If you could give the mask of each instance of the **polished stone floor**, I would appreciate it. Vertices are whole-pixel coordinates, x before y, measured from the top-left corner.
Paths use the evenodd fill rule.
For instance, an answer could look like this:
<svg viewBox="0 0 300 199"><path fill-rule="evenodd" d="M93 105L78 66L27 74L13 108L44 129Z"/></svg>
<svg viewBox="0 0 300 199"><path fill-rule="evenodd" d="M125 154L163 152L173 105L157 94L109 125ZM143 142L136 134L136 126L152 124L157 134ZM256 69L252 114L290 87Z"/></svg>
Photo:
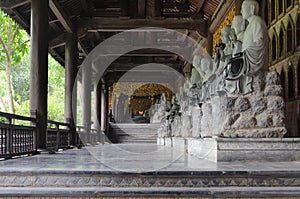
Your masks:
<svg viewBox="0 0 300 199"><path fill-rule="evenodd" d="M0 161L0 173L5 172L40 172L61 172L59 171L74 173L83 171L96 172L114 172L118 173L123 172L139 173L148 172L187 172L239 172L245 172L258 173L263 171L288 173L300 171L300 162L245 162L217 163L211 162L198 157L186 154L177 149L169 147L159 146L155 144L107 144L92 146L80 149L75 149L58 152L55 154L49 154L45 153L38 155L12 159L10 160Z"/></svg>

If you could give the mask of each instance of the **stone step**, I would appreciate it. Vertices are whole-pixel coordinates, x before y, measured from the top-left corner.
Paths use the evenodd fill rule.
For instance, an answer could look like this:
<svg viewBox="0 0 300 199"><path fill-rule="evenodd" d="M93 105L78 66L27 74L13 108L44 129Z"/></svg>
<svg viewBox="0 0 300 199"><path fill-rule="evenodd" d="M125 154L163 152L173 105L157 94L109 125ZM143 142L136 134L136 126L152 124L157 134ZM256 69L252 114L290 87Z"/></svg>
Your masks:
<svg viewBox="0 0 300 199"><path fill-rule="evenodd" d="M63 170L53 170L37 171L33 170L24 170L20 173L15 171L6 172L0 171L0 187L73 187L114 187L118 188L125 187L137 187L141 188L158 187L171 187L176 188L188 187L192 188L225 187L296 187L300 190L300 171L294 171L285 172L277 171L209 171L157 171L140 173L136 172L126 172L109 170L105 171L83 170L73 171Z"/></svg>
<svg viewBox="0 0 300 199"><path fill-rule="evenodd" d="M112 123L110 125L110 134L115 135L116 139L120 143L155 143L157 138L157 129L161 126L158 124L132 124L120 123L116 124Z"/></svg>
<svg viewBox="0 0 300 199"><path fill-rule="evenodd" d="M205 198L296 198L300 197L300 191L298 187L258 187L253 188L251 187L231 187L229 188L225 187L203 188L174 188L166 187L144 188L133 188L127 187L121 188L99 187L90 187L86 188L76 187L44 187L40 188L32 187L11 187L9 188L0 188L0 197L20 197L51 198L79 198L115 198L119 197L126 198L142 198L146 197L165 198Z"/></svg>
<svg viewBox="0 0 300 199"><path fill-rule="evenodd" d="M299 162L259 162L243 163L239 162L223 163L215 163L197 158L197 157L182 153L172 148L162 148L156 145L138 144L134 145L118 144L114 145L103 145L95 147L89 147L61 152L52 155L44 154L5 161L0 162L0 197L19 198L91 198L146 198L150 197L157 198L170 198L174 197L193 198L300 198L300 175Z"/></svg>
<svg viewBox="0 0 300 199"><path fill-rule="evenodd" d="M148 125L142 124L110 124L110 128L115 129L135 129L146 130L153 131L151 130L156 130L162 125L152 124L146 124Z"/></svg>

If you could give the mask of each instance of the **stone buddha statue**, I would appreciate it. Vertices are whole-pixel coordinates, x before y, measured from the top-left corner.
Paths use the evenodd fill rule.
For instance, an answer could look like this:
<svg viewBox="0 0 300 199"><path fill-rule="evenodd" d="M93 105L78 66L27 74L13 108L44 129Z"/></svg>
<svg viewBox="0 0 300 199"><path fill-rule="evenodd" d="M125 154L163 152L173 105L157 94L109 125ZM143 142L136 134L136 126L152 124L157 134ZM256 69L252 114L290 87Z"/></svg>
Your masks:
<svg viewBox="0 0 300 199"><path fill-rule="evenodd" d="M200 70L199 72L202 78L202 88L201 101L206 101L204 100L211 98L209 97L215 93L213 83L216 77L214 73L214 70L212 60L210 57L203 57L201 61Z"/></svg>
<svg viewBox="0 0 300 199"><path fill-rule="evenodd" d="M253 78L261 75L263 72L268 70L268 36L266 24L262 18L258 16L259 8L259 3L255 0L244 0L241 11L243 19L247 20L249 24L248 25L244 33L242 48L244 58L245 72L246 75L244 89L243 93L246 94L251 92L254 90L259 92L261 89L262 79L258 77L254 84ZM257 73L260 71L260 74Z"/></svg>
<svg viewBox="0 0 300 199"><path fill-rule="evenodd" d="M233 59L238 58L238 59L242 57L242 46L244 35L245 28L246 24L246 20L240 15L236 15L238 16L235 16L232 23L230 35L229 36L231 41L232 49L232 55ZM241 93L240 82L241 79L244 79L244 77L240 78L238 78L235 80L227 80L227 71L225 72L225 76L223 72L223 77L225 78L224 83L224 88L227 93L232 94L236 94ZM233 67L229 70L234 69ZM225 69L228 70L228 68Z"/></svg>
<svg viewBox="0 0 300 199"><path fill-rule="evenodd" d="M202 56L200 55L195 55L193 58L193 65L192 63L193 67L190 81L191 83L191 87L194 84L200 84L202 80L200 72L200 65Z"/></svg>
<svg viewBox="0 0 300 199"><path fill-rule="evenodd" d="M219 54L215 57L219 57L219 60L217 59L214 60L215 64L215 72L216 78L214 82L214 89L220 95L224 93L225 93L225 81L223 78L223 74L222 74L229 61L232 56L232 49L230 37L231 27L227 25L226 25L222 28L221 32L221 36L222 48L218 48L218 51L215 53Z"/></svg>
<svg viewBox="0 0 300 199"><path fill-rule="evenodd" d="M242 44L244 37L244 33L246 26L246 21L247 20L243 19L242 15L239 15L235 16L232 22L232 27L231 25L232 30L231 31L230 36L232 47L232 54L233 56L237 55L237 54L242 52Z"/></svg>
<svg viewBox="0 0 300 199"><path fill-rule="evenodd" d="M220 58L219 65L217 65L217 73L218 75L221 74L224 68L229 60L232 56L232 52L231 41L229 35L230 37L231 27L228 25L226 25L222 28L221 33L221 42L225 45L223 49L221 47L220 50L218 53L220 54L219 56Z"/></svg>
<svg viewBox="0 0 300 199"><path fill-rule="evenodd" d="M243 41L242 50L244 54L247 67L247 74L249 75L254 74L261 69L266 70L268 69L268 39L267 28L265 23L262 18L258 16L259 6L258 2L255 0L244 0L242 7L241 13L243 18L248 21L248 25L244 33L244 37Z"/></svg>

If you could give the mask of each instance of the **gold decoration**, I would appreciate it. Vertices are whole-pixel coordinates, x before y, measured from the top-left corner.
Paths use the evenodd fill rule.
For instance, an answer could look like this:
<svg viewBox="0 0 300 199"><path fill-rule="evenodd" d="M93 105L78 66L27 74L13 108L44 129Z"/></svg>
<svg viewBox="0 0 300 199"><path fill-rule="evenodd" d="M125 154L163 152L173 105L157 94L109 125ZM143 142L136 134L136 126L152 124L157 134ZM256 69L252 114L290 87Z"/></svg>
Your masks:
<svg viewBox="0 0 300 199"><path fill-rule="evenodd" d="M224 20L220 25L216 31L213 35L213 52L215 52L215 48L220 42L221 36L221 32L222 28L226 25L231 25L234 17L235 15L235 7L233 7L229 12L225 19Z"/></svg>
<svg viewBox="0 0 300 199"><path fill-rule="evenodd" d="M155 97L162 94L163 93L167 94L166 95L167 100L170 101L172 97L173 93L169 88L169 84L163 83L158 84L156 83L152 83L132 82L118 82L113 84L110 88L110 95L109 104L111 105L112 96L116 96L117 98L122 94L123 94L127 95L130 100L130 108L133 112L144 111L150 108L151 105L155 103L155 101L154 97Z"/></svg>
<svg viewBox="0 0 300 199"><path fill-rule="evenodd" d="M130 100L130 108L133 113L139 112L143 112L148 109L149 109L152 104L151 99L138 99L134 98Z"/></svg>

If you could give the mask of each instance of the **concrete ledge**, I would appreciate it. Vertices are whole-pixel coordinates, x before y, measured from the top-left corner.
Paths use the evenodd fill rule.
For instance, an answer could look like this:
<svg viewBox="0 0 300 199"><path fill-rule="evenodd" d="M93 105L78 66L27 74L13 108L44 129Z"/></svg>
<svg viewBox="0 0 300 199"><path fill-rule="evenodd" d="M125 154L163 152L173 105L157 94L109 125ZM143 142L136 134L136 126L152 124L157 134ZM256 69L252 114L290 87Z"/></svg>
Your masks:
<svg viewBox="0 0 300 199"><path fill-rule="evenodd" d="M172 147L187 149L187 152L196 156L202 159L205 159L216 162L248 161L296 161L300 160L300 138L185 138L185 141L183 143L182 138L172 138Z"/></svg>

